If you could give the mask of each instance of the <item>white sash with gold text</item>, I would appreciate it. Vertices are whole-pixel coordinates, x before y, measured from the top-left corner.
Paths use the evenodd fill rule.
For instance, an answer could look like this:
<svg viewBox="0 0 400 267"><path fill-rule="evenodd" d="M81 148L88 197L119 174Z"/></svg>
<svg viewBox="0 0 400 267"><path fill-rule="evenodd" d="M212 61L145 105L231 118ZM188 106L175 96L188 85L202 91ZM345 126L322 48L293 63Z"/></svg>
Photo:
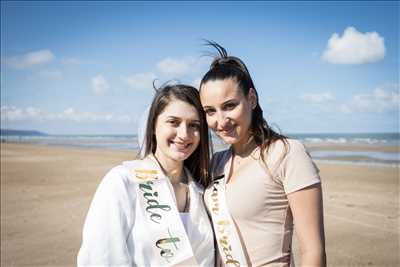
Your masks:
<svg viewBox="0 0 400 267"><path fill-rule="evenodd" d="M228 210L225 194L225 188L226 184L225 177L224 175L214 180L213 185L208 189L204 197L211 215L218 247L224 266L247 266L247 262L241 245L240 238L233 220Z"/></svg>
<svg viewBox="0 0 400 267"><path fill-rule="evenodd" d="M173 188L168 178L163 173L154 158L149 157L143 160L124 162L124 166L128 168L132 178L136 182L135 227L136 227L135 234L140 236L134 237L141 242L135 242L135 251L140 255L145 254L150 266L196 266L198 265L194 257L193 251L188 237L178 211Z"/></svg>

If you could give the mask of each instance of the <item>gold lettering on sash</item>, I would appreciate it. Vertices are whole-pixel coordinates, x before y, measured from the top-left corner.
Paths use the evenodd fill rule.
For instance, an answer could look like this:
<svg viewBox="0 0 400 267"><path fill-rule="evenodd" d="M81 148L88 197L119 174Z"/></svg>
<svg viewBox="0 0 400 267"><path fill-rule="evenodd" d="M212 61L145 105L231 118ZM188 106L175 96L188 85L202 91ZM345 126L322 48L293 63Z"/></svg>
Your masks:
<svg viewBox="0 0 400 267"><path fill-rule="evenodd" d="M177 237L173 237L171 234L169 228L168 231L169 237L160 239L156 241L156 245L161 251L160 250L160 255L167 260L168 263L169 261L169 259L173 257L175 254L172 250L175 246L175 250L178 250L177 242L180 242L180 239ZM173 247L171 245L172 243ZM165 247L168 246L170 247Z"/></svg>
<svg viewBox="0 0 400 267"><path fill-rule="evenodd" d="M157 179L157 170L151 170L139 169L135 169L134 171L136 178L140 179L141 180L152 180Z"/></svg>
<svg viewBox="0 0 400 267"><path fill-rule="evenodd" d="M239 261L234 259L232 255L232 248L229 242L229 237L227 237L231 234L229 233L228 228L230 224L228 220L221 220L217 222L217 230L220 235L219 239L218 237L218 242L222 248L223 251L225 255L225 265L228 266L237 266L237 267L241 266L241 265Z"/></svg>
<svg viewBox="0 0 400 267"><path fill-rule="evenodd" d="M218 197L218 191L216 187L214 187L212 193L211 192L212 208L211 207L213 213L218 214L219 210Z"/></svg>
<svg viewBox="0 0 400 267"><path fill-rule="evenodd" d="M148 181L147 182L141 183L139 184L139 188L143 193L143 197L146 199L147 203L146 212L150 213L150 219L154 222L159 224L162 218L161 214L160 214L155 211L151 211L153 210L157 210L159 209L163 211L170 211L171 207L168 205L159 204L159 201L157 200L158 196L159 196L157 191L154 192L152 187L153 183L154 182Z"/></svg>
<svg viewBox="0 0 400 267"><path fill-rule="evenodd" d="M135 169L135 172L149 174L157 174L157 170L140 169Z"/></svg>

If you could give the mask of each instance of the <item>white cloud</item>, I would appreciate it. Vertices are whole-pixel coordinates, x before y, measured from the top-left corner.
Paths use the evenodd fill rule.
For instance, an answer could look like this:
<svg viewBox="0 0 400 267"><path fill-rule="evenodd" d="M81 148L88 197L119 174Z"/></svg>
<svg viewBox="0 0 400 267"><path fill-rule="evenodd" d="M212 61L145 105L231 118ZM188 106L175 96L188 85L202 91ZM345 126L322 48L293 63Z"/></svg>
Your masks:
<svg viewBox="0 0 400 267"><path fill-rule="evenodd" d="M190 57L191 58L176 59L168 58L164 59L158 63L157 62L157 67L159 71L165 74L174 75L180 75L184 74L190 70L191 65L195 64L194 63L194 59Z"/></svg>
<svg viewBox="0 0 400 267"><path fill-rule="evenodd" d="M323 92L325 93L313 94L305 94L301 95L301 100L302 98L305 102L313 104L321 104L335 100L335 97L329 92Z"/></svg>
<svg viewBox="0 0 400 267"><path fill-rule="evenodd" d="M1 121L71 121L83 123L86 122L107 122L130 123L135 119L127 115L103 114L99 114L88 112L76 111L74 108L70 107L59 113L52 113L44 112L37 108L33 107L24 108L20 108L13 106L1 106Z"/></svg>
<svg viewBox="0 0 400 267"><path fill-rule="evenodd" d="M110 114L102 114L102 115L89 112L79 112L70 107L70 108L65 109L62 113L56 114L55 115L54 119L63 120L68 120L78 122L88 122L93 121L91 122L102 121L108 121L112 120L113 116Z"/></svg>
<svg viewBox="0 0 400 267"><path fill-rule="evenodd" d="M92 91L97 95L102 95L106 93L106 92L110 87L108 83L105 78L101 75L96 75L98 76L93 77L91 81L92 85Z"/></svg>
<svg viewBox="0 0 400 267"><path fill-rule="evenodd" d="M39 109L32 107L28 107L24 109L21 109L14 106L9 106L5 105L7 106L1 106L1 120L4 121L11 121L32 120L42 120L44 115Z"/></svg>
<svg viewBox="0 0 400 267"><path fill-rule="evenodd" d="M128 123L132 121L134 121L137 119L132 117L131 117L127 115L121 115L117 117L115 117L116 122L117 121L123 123Z"/></svg>
<svg viewBox="0 0 400 267"><path fill-rule="evenodd" d="M68 120L78 122L113 122L128 123L132 121L133 120L130 116L126 115L104 114L98 114L90 112L85 112L77 111L73 108L72 107L65 109L62 113L56 114L55 115L55 119L64 120Z"/></svg>
<svg viewBox="0 0 400 267"><path fill-rule="evenodd" d="M177 58L172 58L168 57L162 60L156 64L157 69L161 74L179 76L201 72L205 71L203 68L208 65L210 60L204 57L197 57L187 56L189 57Z"/></svg>
<svg viewBox="0 0 400 267"><path fill-rule="evenodd" d="M335 97L331 93L327 92L318 94L303 94L300 98L306 102L312 104L317 105L319 111L330 112L339 112L347 114L354 113L372 113L395 112L399 112L400 106L400 98L399 93L400 89L398 84L387 84L376 88L365 94L359 94L351 96L349 100L339 103Z"/></svg>
<svg viewBox="0 0 400 267"><path fill-rule="evenodd" d="M11 67L17 69L24 69L36 65L47 63L51 61L55 58L54 54L49 50L47 49L43 49L45 50L42 50L31 52L25 54L12 57L6 59L6 63Z"/></svg>
<svg viewBox="0 0 400 267"><path fill-rule="evenodd" d="M400 105L399 86L397 85L392 85L390 86L378 87L368 94L364 94L354 95L351 100L348 104L342 105L341 111L347 113L357 112L378 113L396 111L394 112L399 112Z"/></svg>
<svg viewBox="0 0 400 267"><path fill-rule="evenodd" d="M322 59L333 64L362 64L375 62L384 58L385 54L384 38L380 36L377 32L370 32L362 33L353 27L347 27L341 37L336 33L332 34L328 42L327 49L323 52Z"/></svg>
<svg viewBox="0 0 400 267"><path fill-rule="evenodd" d="M152 89L153 87L153 82L156 78L155 74L151 73L138 73L128 76L124 76L120 78L124 81L124 82L128 84L129 87L136 90L145 90Z"/></svg>

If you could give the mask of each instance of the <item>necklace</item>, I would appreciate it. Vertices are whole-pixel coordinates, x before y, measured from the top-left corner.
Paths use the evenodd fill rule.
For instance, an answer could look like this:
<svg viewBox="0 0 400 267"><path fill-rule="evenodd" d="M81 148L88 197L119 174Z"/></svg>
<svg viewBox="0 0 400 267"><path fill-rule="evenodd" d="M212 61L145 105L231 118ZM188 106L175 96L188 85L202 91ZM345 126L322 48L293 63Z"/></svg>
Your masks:
<svg viewBox="0 0 400 267"><path fill-rule="evenodd" d="M255 149L253 149L253 150L248 153L247 153L242 156L237 155L233 150L233 158L237 165L240 165L245 162L249 160L250 159L255 159L255 154L254 156Z"/></svg>
<svg viewBox="0 0 400 267"><path fill-rule="evenodd" d="M186 188L185 205L183 211L183 212L187 212L189 211L190 203L190 199L189 188L188 186L184 187Z"/></svg>
<svg viewBox="0 0 400 267"><path fill-rule="evenodd" d="M179 187L183 187L183 188L185 191L185 199L184 203L185 203L183 208L181 212L188 212L189 210L190 204L190 200L189 187L187 183L185 182L188 182L188 178L186 174L185 170L183 170L183 174L180 180L182 181L180 182L179 183ZM178 208L179 210L179 207Z"/></svg>

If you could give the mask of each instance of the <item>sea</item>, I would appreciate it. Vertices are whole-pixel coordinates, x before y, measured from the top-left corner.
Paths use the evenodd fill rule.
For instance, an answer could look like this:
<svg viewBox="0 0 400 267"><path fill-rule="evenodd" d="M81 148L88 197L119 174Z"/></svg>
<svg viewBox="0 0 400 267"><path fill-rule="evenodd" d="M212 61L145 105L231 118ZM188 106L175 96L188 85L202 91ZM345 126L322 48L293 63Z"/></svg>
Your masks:
<svg viewBox="0 0 400 267"><path fill-rule="evenodd" d="M301 141L308 149L312 158L316 161L349 164L376 165L400 167L400 133L314 133L310 134L300 133L287 134L287 136ZM5 135L1 137L1 142L23 143L87 148L126 151L130 151L136 156L139 150L138 135L54 135L32 136ZM212 136L214 151L218 151L228 147L218 137ZM377 146L382 147L396 147L397 149L386 152L377 151ZM364 149L352 149L352 147L361 147ZM340 149L334 149L334 147L340 147ZM325 149L320 148L325 146Z"/></svg>

